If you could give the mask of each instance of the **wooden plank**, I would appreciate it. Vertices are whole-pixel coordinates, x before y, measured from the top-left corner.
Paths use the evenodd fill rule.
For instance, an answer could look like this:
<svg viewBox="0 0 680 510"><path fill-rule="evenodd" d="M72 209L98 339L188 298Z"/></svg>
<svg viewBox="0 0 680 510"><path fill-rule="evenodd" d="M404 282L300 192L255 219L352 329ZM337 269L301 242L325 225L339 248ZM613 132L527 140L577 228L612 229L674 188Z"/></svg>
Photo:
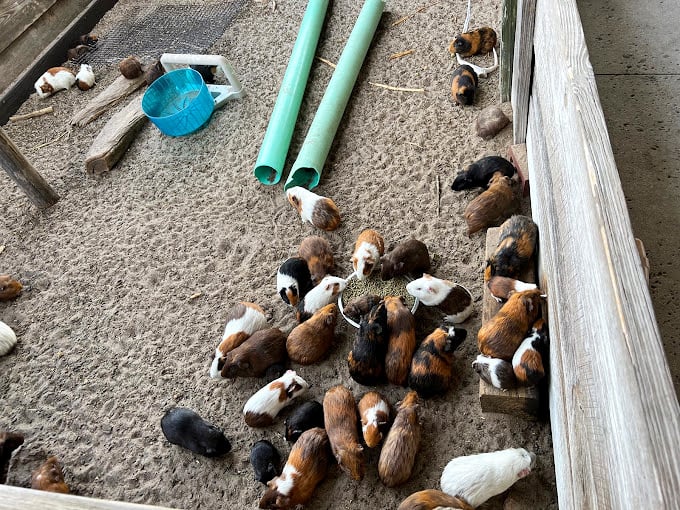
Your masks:
<svg viewBox="0 0 680 510"><path fill-rule="evenodd" d="M82 127L86 125L97 118L121 100L140 88L145 84L145 79L143 75L134 79L128 79L121 75L103 91L89 102L82 110L76 113L70 121L72 125L76 125Z"/></svg>
<svg viewBox="0 0 680 510"><path fill-rule="evenodd" d="M539 259L540 286L548 295L551 370L549 403L558 494L561 509L606 508L680 508L680 408L665 357L648 290L633 237L626 204L611 149L575 0L559 2L536 0L534 85L530 105L527 144L528 163L532 178L531 191L532 215L539 228L541 247Z"/></svg>
<svg viewBox="0 0 680 510"><path fill-rule="evenodd" d="M536 0L519 0L517 8L517 17L514 47L514 53L511 98L513 109L513 144L521 144L525 142L528 117L529 99L531 79L534 37L534 28Z"/></svg>
<svg viewBox="0 0 680 510"><path fill-rule="evenodd" d="M25 158L16 146L1 127L0 130L0 165L14 182L22 189L32 203L39 208L44 209L53 205L59 200L59 196Z"/></svg>
<svg viewBox="0 0 680 510"><path fill-rule="evenodd" d="M510 162L515 166L520 182L520 186L523 198L529 196L529 187L530 185L526 151L526 144L522 143L523 144L510 145L507 149L507 155Z"/></svg>
<svg viewBox="0 0 680 510"><path fill-rule="evenodd" d="M500 102L506 102L511 100L511 95L513 68L513 58L515 43L517 0L503 0L502 13L500 68Z"/></svg>
<svg viewBox="0 0 680 510"><path fill-rule="evenodd" d="M0 53L4 50L53 5L57 0L14 0L14 1L0 3Z"/></svg>
<svg viewBox="0 0 680 510"><path fill-rule="evenodd" d="M129 104L110 119L95 139L86 156L85 165L85 172L91 175L98 175L110 170L121 158L139 131L148 119L141 108L142 94L132 100Z"/></svg>

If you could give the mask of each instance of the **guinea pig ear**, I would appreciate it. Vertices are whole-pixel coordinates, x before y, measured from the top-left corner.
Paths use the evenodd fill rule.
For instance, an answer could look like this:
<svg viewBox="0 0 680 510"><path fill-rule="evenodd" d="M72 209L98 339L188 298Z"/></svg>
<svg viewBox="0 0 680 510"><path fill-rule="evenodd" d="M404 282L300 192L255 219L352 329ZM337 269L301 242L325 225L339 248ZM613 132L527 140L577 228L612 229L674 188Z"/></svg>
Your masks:
<svg viewBox="0 0 680 510"><path fill-rule="evenodd" d="M525 307L528 312L532 312L534 308L533 300L531 297L527 296L522 296L522 301Z"/></svg>
<svg viewBox="0 0 680 510"><path fill-rule="evenodd" d="M401 261L397 263L396 268L398 270L402 270L404 267L404 263L405 262Z"/></svg>

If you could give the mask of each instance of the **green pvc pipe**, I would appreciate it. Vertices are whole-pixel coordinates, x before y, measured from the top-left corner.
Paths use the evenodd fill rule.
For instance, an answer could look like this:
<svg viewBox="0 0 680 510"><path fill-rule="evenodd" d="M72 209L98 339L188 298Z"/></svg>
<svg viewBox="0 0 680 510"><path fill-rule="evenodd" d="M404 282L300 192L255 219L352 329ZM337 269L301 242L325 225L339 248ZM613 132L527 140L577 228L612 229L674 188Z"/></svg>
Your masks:
<svg viewBox="0 0 680 510"><path fill-rule="evenodd" d="M293 48L260 150L254 169L255 176L263 184L272 185L278 183L281 177L309 74L328 6L329 0L310 0L308 4L299 29L297 38Z"/></svg>
<svg viewBox="0 0 680 510"><path fill-rule="evenodd" d="M341 119L360 70L372 40L385 5L385 0L366 0L345 46L307 134L301 149L283 189L301 185L310 189L318 184L322 170Z"/></svg>

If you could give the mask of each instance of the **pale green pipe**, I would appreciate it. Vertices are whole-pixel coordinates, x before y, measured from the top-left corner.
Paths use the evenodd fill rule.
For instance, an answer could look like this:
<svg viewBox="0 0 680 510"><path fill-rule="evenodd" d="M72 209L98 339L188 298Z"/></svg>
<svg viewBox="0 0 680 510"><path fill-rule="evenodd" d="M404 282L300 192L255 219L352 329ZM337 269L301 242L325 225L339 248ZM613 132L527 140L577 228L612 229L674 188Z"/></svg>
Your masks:
<svg viewBox="0 0 680 510"><path fill-rule="evenodd" d="M308 4L299 29L297 38L293 48L260 150L254 169L254 174L261 183L269 185L276 184L280 180L297 118L328 5L328 0L310 0Z"/></svg>
<svg viewBox="0 0 680 510"><path fill-rule="evenodd" d="M322 170L341 119L360 70L372 40L385 5L384 0L366 0L345 46L307 134L302 147L284 187L286 189L295 186L302 186L311 189L318 184Z"/></svg>

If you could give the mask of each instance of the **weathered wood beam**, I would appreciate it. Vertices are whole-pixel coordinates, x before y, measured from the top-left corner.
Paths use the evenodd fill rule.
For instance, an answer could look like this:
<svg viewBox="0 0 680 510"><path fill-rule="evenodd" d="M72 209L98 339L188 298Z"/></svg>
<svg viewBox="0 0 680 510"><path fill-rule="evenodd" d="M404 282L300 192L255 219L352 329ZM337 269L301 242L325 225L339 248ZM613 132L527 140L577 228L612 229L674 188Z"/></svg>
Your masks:
<svg viewBox="0 0 680 510"><path fill-rule="evenodd" d="M502 5L501 34L500 75L500 102L506 102L511 100L511 93L513 69L513 58L515 43L517 0L504 0Z"/></svg>
<svg viewBox="0 0 680 510"><path fill-rule="evenodd" d="M71 124L82 127L86 125L97 118L124 98L145 85L145 78L143 75L137 78L132 79L128 79L121 75L116 78L110 85L95 97L81 110L74 115L71 120Z"/></svg>
<svg viewBox="0 0 680 510"><path fill-rule="evenodd" d="M515 38L511 98L513 109L513 143L517 145L525 142L528 117L529 99L532 69L533 46L534 40L534 27L536 0L519 0L517 8L517 16Z"/></svg>

